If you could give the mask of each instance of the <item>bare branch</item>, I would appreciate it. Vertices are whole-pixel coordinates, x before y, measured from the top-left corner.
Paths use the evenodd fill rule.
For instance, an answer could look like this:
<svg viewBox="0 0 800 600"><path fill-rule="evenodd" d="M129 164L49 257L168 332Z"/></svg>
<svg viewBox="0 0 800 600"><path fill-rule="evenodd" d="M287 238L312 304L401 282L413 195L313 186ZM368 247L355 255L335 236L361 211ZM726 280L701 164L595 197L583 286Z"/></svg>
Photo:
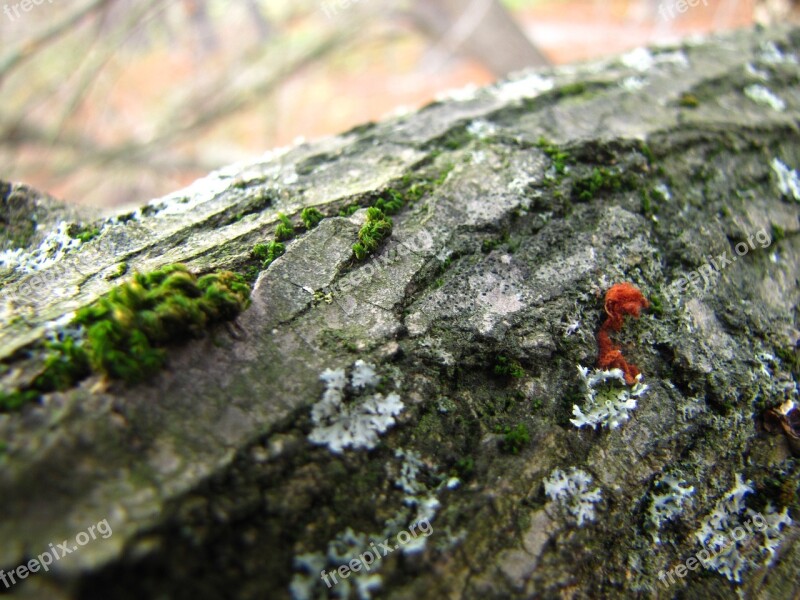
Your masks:
<svg viewBox="0 0 800 600"><path fill-rule="evenodd" d="M72 13L43 31L37 36L23 43L13 50L0 60L0 83L14 69L18 67L33 56L41 49L68 32L85 18L103 8L115 0L91 0L88 4Z"/></svg>

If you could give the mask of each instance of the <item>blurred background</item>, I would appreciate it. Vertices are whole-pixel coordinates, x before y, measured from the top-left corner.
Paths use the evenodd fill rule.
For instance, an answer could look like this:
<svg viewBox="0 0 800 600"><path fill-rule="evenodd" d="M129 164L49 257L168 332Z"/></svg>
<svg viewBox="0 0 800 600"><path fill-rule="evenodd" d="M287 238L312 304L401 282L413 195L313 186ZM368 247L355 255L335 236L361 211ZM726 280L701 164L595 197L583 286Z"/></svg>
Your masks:
<svg viewBox="0 0 800 600"><path fill-rule="evenodd" d="M518 68L598 58L650 43L671 43L687 36L775 22L799 21L798 0L0 0L0 179L26 183L73 203L94 206L138 205L179 188L213 169L296 141L338 133L361 123L424 105L450 89L489 83Z"/></svg>

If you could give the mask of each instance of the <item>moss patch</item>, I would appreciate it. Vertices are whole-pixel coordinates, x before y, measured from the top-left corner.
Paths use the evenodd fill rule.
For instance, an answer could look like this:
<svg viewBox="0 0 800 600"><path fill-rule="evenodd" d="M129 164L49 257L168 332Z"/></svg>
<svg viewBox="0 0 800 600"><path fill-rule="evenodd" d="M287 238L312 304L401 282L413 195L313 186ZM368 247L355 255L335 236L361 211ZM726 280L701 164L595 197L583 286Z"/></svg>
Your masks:
<svg viewBox="0 0 800 600"><path fill-rule="evenodd" d="M594 198L598 193L605 192L613 192L629 188L628 183L619 171L602 167L595 167L589 176L578 179L573 183L572 194L573 199L588 201Z"/></svg>
<svg viewBox="0 0 800 600"><path fill-rule="evenodd" d="M497 356L496 363L494 369L494 374L508 377L521 378L525 376L525 372L521 365L517 361L504 356Z"/></svg>
<svg viewBox="0 0 800 600"><path fill-rule="evenodd" d="M295 233L294 227L290 219L282 213L278 213L278 217L280 221L276 227L275 234L275 238L277 242L289 240L294 237Z"/></svg>
<svg viewBox="0 0 800 600"><path fill-rule="evenodd" d="M97 227L81 225L70 226L68 233L73 238L78 239L83 243L89 242L91 240L100 235L100 231Z"/></svg>
<svg viewBox="0 0 800 600"><path fill-rule="evenodd" d="M380 246L381 242L387 238L392 232L392 222L390 218L386 217L381 209L374 207L367 208L367 219L358 234L359 241L353 245L353 249L356 259L363 260Z"/></svg>
<svg viewBox="0 0 800 600"><path fill-rule="evenodd" d="M317 226L324 216L319 210L313 207L307 207L302 210L300 217L304 225L308 229L312 229Z"/></svg>
<svg viewBox="0 0 800 600"><path fill-rule="evenodd" d="M75 337L60 332L58 339L45 344L46 355L42 371L27 388L0 395L0 410L15 409L47 392L68 389L93 371L111 379L120 379L132 385L156 373L166 362L165 345L200 335L212 323L233 319L249 305L250 289L240 275L225 270L198 278L183 265L174 263L147 274L136 273L131 281L122 284L90 305L79 310L70 325L81 328L82 334Z"/></svg>
<svg viewBox="0 0 800 600"><path fill-rule="evenodd" d="M565 173L567 164L571 159L570 154L560 149L554 144L543 137L540 137L535 146L540 149L551 159L554 168L557 174L562 175Z"/></svg>
<svg viewBox="0 0 800 600"><path fill-rule="evenodd" d="M500 445L502 451L511 454L518 454L521 449L530 442L530 435L527 426L521 422L513 428L506 426L498 427L496 431L503 435Z"/></svg>

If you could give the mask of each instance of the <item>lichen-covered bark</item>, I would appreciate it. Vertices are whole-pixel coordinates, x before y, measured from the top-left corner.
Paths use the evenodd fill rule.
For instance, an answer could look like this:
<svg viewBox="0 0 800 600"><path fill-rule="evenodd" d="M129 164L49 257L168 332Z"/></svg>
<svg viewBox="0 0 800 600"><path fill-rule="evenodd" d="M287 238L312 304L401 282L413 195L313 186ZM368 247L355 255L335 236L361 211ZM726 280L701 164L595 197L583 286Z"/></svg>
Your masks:
<svg viewBox="0 0 800 600"><path fill-rule="evenodd" d="M34 377L43 360L36 344L53 322L117 285L120 262L142 272L180 261L199 274L222 268L248 273L253 281L252 305L234 324L170 349L169 367L152 381L131 387L87 381L0 417L1 565L7 571L106 518L114 535L93 541L12 588L20 598L274 598L340 595L404 598L705 597L793 598L799 593L800 534L796 525L784 526L772 559L760 560L757 535L741 543L742 556L759 558L738 584L703 566L667 586L658 578L700 550L694 534L728 490L745 481L747 509L767 514L773 508L800 520L797 462L787 435L764 432L762 412L797 397L800 202L782 187L774 161L800 168L800 31L760 31L672 49L642 50L605 62L527 74L489 88L458 93L420 111L225 169L133 214L94 222L100 234L36 273L6 270L0 344L3 390L14 389ZM593 367L597 358L595 334L604 318L603 295L612 283L631 281L650 299L651 309L613 336L649 386L627 422L615 429L577 429L569 419L586 400L577 366ZM324 370L350 369L358 359L375 366L380 394L398 393L405 407L375 448L337 452L310 442L313 406L322 400ZM370 540L392 539L423 518L433 527L423 546L397 550L328 590L311 564L330 570L369 549ZM351 251L367 211L338 216L348 205L371 206L393 189L406 200L378 253L358 262ZM589 475L602 497L582 527L544 491L549 476L574 467ZM326 219L286 244L286 253L260 272L250 252L254 244L272 239L281 212L294 220L305 206L317 206ZM8 249L24 243L30 253L59 218L33 211L46 226L36 231L7 198L3 206ZM668 476L694 489L673 517L657 526L648 515Z"/></svg>

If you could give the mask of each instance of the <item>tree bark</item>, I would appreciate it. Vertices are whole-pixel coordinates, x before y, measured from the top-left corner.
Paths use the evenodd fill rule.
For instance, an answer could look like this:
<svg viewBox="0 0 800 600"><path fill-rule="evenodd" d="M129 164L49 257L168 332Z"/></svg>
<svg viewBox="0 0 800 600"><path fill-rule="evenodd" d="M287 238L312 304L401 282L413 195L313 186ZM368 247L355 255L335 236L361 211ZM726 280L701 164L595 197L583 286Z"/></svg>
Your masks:
<svg viewBox="0 0 800 600"><path fill-rule="evenodd" d="M57 319L94 301L134 273L180 262L199 274L225 268L250 274L253 304L234 323L170 348L168 367L150 381L132 387L91 378L0 415L1 566L7 573L105 520L113 534L97 537L11 587L12 598L270 598L347 596L399 598L730 598L794 598L799 592L800 538L796 524L785 524L767 553L763 534L750 532L735 550L748 562L738 583L704 566L676 571L699 550L697 535L733 488L742 491L747 510L799 519L796 447L789 416L785 430L761 427L764 412L797 400L800 243L798 216L800 30L751 30L677 48L635 51L617 59L526 73L482 90L458 92L411 115L365 125L338 136L269 153L258 161L230 166L129 215L113 218L76 214L20 185L2 187L3 249L22 247L29 260L46 255L42 240L64 220L96 225L99 235L34 273L2 272L1 387L7 393L31 383L45 359L40 344ZM610 336L649 387L618 427L575 427L575 407L590 408L578 367L594 368L605 292L617 282L631 282L647 296L650 308ZM338 453L322 443L319 408L331 393L319 376L339 368L348 382L337 419L362 411L357 443ZM363 262L352 254L369 205L401 197L390 236ZM298 228L284 254L261 271L252 247L274 238L281 212ZM654 500L671 495L669 480L690 491L673 503L669 518L653 520ZM559 472L588 475L591 489L554 493ZM299 214L314 206L326 216L316 227L302 232ZM397 547L365 569L362 561L385 539ZM319 574L340 573L330 589ZM583 519L569 508L583 497ZM395 394L403 408L386 413ZM633 389L610 382L614 395ZM360 566L345 578L338 566Z"/></svg>

